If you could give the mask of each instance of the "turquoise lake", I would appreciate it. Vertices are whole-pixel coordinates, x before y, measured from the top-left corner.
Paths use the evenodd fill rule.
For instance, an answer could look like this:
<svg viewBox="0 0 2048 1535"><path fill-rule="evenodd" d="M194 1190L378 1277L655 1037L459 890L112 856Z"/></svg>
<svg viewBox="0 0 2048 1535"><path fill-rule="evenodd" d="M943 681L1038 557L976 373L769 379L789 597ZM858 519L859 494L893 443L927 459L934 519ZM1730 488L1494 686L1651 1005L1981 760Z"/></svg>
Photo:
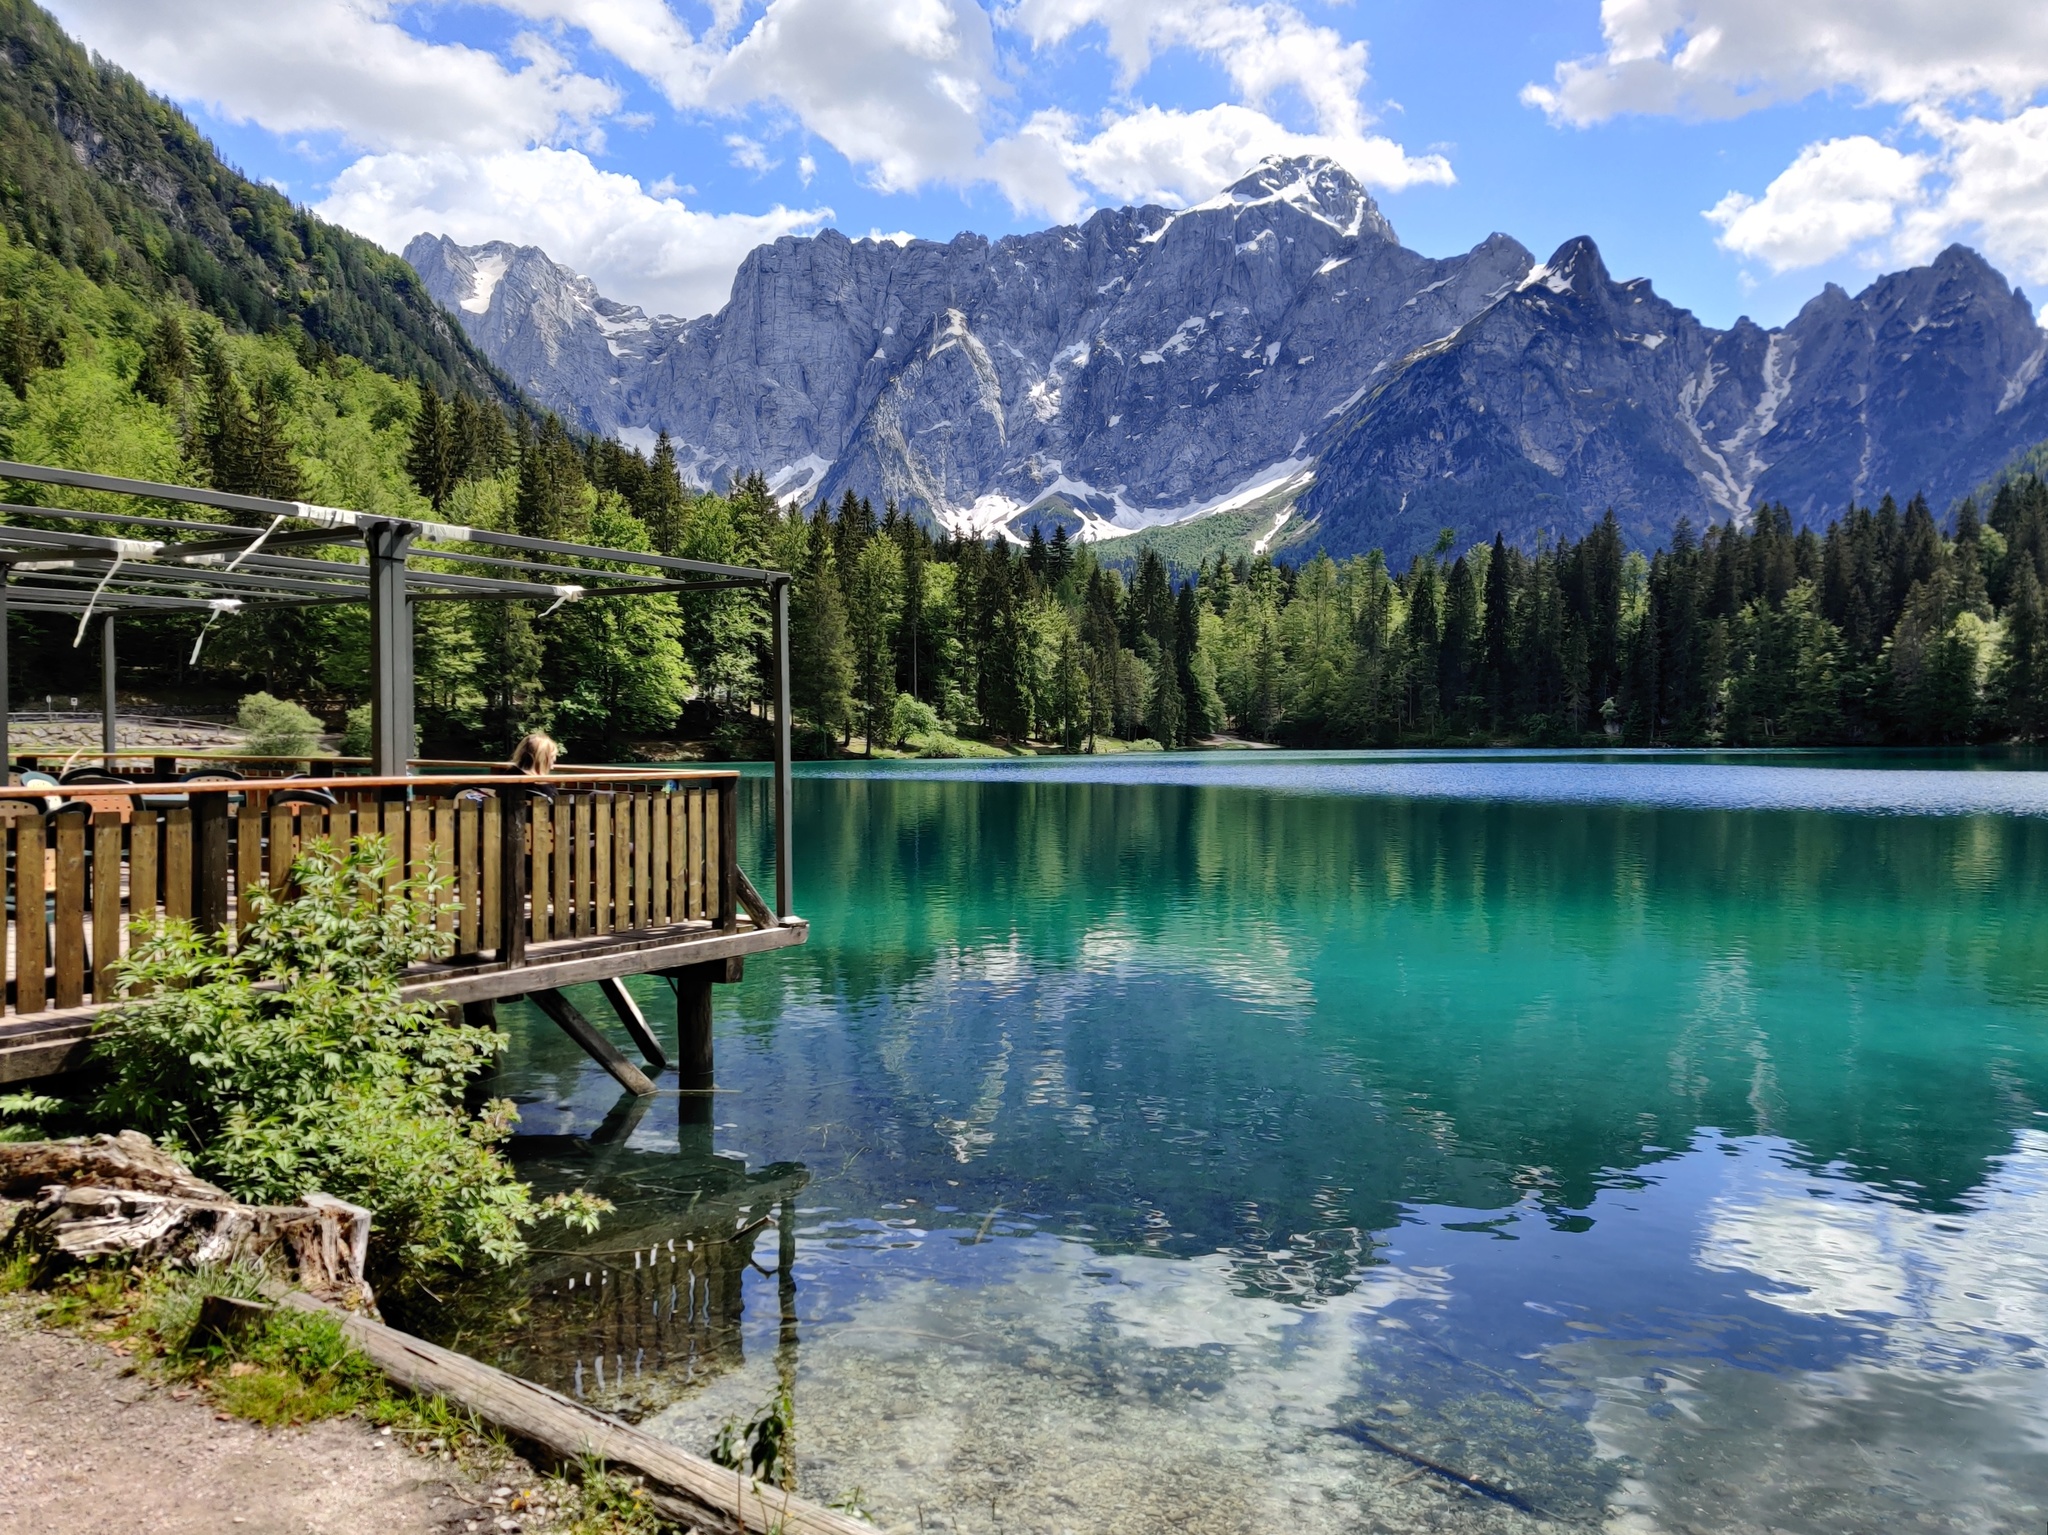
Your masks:
<svg viewBox="0 0 2048 1535"><path fill-rule="evenodd" d="M881 1527L925 1531L2041 1531L2048 1522L2048 784L2042 759L1828 754L1224 754L807 767L796 781L797 902L812 939L718 992L718 1093L632 1101L536 1013L505 1008L513 1043L498 1087L522 1105L518 1160L546 1188L587 1184L620 1205L606 1226L457 1306L464 1345L704 1452L722 1423L791 1390L801 1491L828 1500L856 1488ZM664 982L633 983L651 1018L673 1027ZM770 866L757 820L744 861L765 887Z"/></svg>

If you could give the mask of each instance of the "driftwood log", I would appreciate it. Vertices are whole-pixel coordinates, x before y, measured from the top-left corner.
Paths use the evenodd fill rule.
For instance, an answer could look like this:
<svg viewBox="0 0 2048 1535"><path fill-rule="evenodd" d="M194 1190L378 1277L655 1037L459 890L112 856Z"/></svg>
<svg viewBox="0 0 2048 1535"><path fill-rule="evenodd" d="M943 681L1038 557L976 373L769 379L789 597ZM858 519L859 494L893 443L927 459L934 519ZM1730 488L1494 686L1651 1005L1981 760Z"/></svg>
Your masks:
<svg viewBox="0 0 2048 1535"><path fill-rule="evenodd" d="M394 1382L410 1391L441 1396L555 1462L572 1464L590 1456L643 1479L655 1510L664 1517L710 1535L876 1535L875 1526L776 1488L757 1485L742 1473L718 1465L550 1390L359 1315L337 1314L343 1333ZM280 1304L298 1309L334 1311L308 1295L271 1286L267 1292Z"/></svg>
<svg viewBox="0 0 2048 1535"><path fill-rule="evenodd" d="M282 1273L309 1292L351 1308L370 1309L375 1299L364 1277L371 1212L318 1193L293 1206L250 1206L202 1180L135 1131L89 1139L0 1144L0 1197L32 1199L12 1206L12 1219L0 1222L0 1242L19 1243L48 1265L64 1266L113 1258L195 1267L248 1263Z"/></svg>

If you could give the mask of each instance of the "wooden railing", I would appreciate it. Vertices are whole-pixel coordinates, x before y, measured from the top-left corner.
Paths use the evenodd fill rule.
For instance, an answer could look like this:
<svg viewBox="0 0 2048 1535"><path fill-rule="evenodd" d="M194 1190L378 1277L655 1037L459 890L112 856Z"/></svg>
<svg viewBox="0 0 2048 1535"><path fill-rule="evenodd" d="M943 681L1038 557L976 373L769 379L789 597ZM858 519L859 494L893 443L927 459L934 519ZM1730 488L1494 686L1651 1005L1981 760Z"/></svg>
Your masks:
<svg viewBox="0 0 2048 1535"><path fill-rule="evenodd" d="M534 779L491 774L399 779L359 777L165 785L72 785L63 790L0 789L0 836L6 851L5 1011L23 1016L114 1001L114 965L141 925L174 918L234 934L248 919L247 892L287 887L294 858L307 843L381 835L404 875L440 874L438 917L458 964L522 965L530 946L633 947L659 935L738 930L743 913L758 925L772 921L736 864L736 773L598 772ZM86 803L49 812L38 795L74 794ZM331 808L291 794L309 788L334 796Z"/></svg>

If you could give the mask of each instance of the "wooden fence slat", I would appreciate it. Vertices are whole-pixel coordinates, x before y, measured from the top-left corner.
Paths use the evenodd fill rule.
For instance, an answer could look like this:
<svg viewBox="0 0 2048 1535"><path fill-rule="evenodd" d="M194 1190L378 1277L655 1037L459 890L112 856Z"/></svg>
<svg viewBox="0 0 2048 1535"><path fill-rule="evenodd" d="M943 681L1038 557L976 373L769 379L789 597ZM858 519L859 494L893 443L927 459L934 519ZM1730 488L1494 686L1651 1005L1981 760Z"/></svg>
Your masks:
<svg viewBox="0 0 2048 1535"><path fill-rule="evenodd" d="M705 889L703 856L704 796L702 789L691 789L685 807L687 859L687 913L692 920L702 920L705 916Z"/></svg>
<svg viewBox="0 0 2048 1535"><path fill-rule="evenodd" d="M557 939L573 936L573 891L571 861L574 844L571 795L564 789L558 792L552 812L553 858L552 892L554 909L552 929Z"/></svg>
<svg viewBox="0 0 2048 1535"><path fill-rule="evenodd" d="M56 824L55 1003L59 1009L82 1005L85 973L85 946L83 926L86 881L85 856L87 817L80 813L68 813L53 817Z"/></svg>
<svg viewBox="0 0 2048 1535"><path fill-rule="evenodd" d="M481 854L482 894L478 942L480 948L497 948L500 942L503 864L502 838L503 834L503 807L501 799L494 796L482 805L482 843Z"/></svg>
<svg viewBox="0 0 2048 1535"><path fill-rule="evenodd" d="M16 1004L18 1013L40 1012L46 1004L47 924L44 820L39 815L16 820Z"/></svg>
<svg viewBox="0 0 2048 1535"><path fill-rule="evenodd" d="M433 835L431 802L421 797L408 805L408 823L406 877L413 882L416 890L424 887L433 872L432 845Z"/></svg>
<svg viewBox="0 0 2048 1535"><path fill-rule="evenodd" d="M114 965L121 955L122 922L123 822L119 811L99 811L93 815L92 898L93 925L92 944L92 989L94 1002L110 1001L115 986Z"/></svg>
<svg viewBox="0 0 2048 1535"><path fill-rule="evenodd" d="M613 931L627 931L634 926L631 905L632 834L631 797L629 791L622 789L615 794L612 811L613 825Z"/></svg>
<svg viewBox="0 0 2048 1535"><path fill-rule="evenodd" d="M170 809L165 815L165 851L164 858L165 916L167 920L189 921L192 916L193 890L193 813L189 805Z"/></svg>
<svg viewBox="0 0 2048 1535"><path fill-rule="evenodd" d="M576 933L580 936L592 936L598 931L595 918L594 863L593 833L595 812L595 795L579 794L574 801Z"/></svg>
<svg viewBox="0 0 2048 1535"><path fill-rule="evenodd" d="M270 890L282 896L290 883L291 871L296 854L295 823L291 806L272 804L269 816L268 881Z"/></svg>
<svg viewBox="0 0 2048 1535"><path fill-rule="evenodd" d="M251 896L263 885L262 856L262 815L257 806L245 799L237 814L237 831L235 905L237 934L246 931L253 918Z"/></svg>
<svg viewBox="0 0 2048 1535"><path fill-rule="evenodd" d="M636 928L651 927L650 870L651 837L649 833L650 809L649 796L637 792L633 797L632 832L634 845L633 858L634 919Z"/></svg>
<svg viewBox="0 0 2048 1535"><path fill-rule="evenodd" d="M407 865L406 822L406 805L402 800L392 799L384 802L381 807L382 834L386 843L387 857L390 861L390 871L385 882L387 891L394 889L406 877Z"/></svg>
<svg viewBox="0 0 2048 1535"><path fill-rule="evenodd" d="M160 888L160 855L161 820L159 812L138 807L134 812L130 829L128 922L132 924L138 922L153 928L156 922Z"/></svg>
<svg viewBox="0 0 2048 1535"><path fill-rule="evenodd" d="M479 842L482 819L479 806L474 800L458 801L455 814L457 905L458 912L456 950L457 954L469 954L477 951L481 900L481 852Z"/></svg>
<svg viewBox="0 0 2048 1535"><path fill-rule="evenodd" d="M673 798L672 855L673 919L679 923L689 920L689 807L691 795L687 789L681 789Z"/></svg>
<svg viewBox="0 0 2048 1535"><path fill-rule="evenodd" d="M436 926L445 935L454 933L459 907L459 893L455 881L455 801L442 800L434 804L432 838L433 868L440 891L437 901Z"/></svg>
<svg viewBox="0 0 2048 1535"><path fill-rule="evenodd" d="M592 795L593 824L592 837L595 864L593 892L594 933L601 935L613 931L612 912L613 856L612 831L613 795L601 792Z"/></svg>
<svg viewBox="0 0 2048 1535"><path fill-rule="evenodd" d="M669 883L668 876L669 852L672 835L671 795L657 791L649 798L650 854L650 888L651 908L649 925L662 926L669 922Z"/></svg>
<svg viewBox="0 0 2048 1535"><path fill-rule="evenodd" d="M536 798L529 806L529 858L530 939L534 942L547 941L551 936L549 891L551 863L550 835L553 820L547 809L547 801Z"/></svg>
<svg viewBox="0 0 2048 1535"><path fill-rule="evenodd" d="M713 855L717 872L718 924L729 931L738 927L739 906L733 873L737 840L737 796L735 783L728 781L719 786L717 793L717 829Z"/></svg>

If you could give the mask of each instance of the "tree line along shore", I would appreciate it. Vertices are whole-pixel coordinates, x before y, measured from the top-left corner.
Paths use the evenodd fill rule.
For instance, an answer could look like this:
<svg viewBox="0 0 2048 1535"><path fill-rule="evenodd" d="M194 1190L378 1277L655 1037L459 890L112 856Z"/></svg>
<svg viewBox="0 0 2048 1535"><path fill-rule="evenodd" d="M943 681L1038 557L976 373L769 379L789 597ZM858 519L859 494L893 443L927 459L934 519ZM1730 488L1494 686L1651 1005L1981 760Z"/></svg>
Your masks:
<svg viewBox="0 0 2048 1535"><path fill-rule="evenodd" d="M1611 516L1580 537L1524 549L1447 528L1434 549L1397 567L1381 556L1209 559L1196 570L1171 569L1156 551L1032 534L1029 544L951 537L847 494L833 507L782 506L757 474L717 496L688 488L665 438L651 454L381 372L291 330L241 334L192 302L98 281L13 239L0 239L0 445L8 457L793 572L792 663L800 751L948 754L1192 745L1221 736L1306 747L1620 740L1632 744L1953 744L2035 739L2048 721L2048 489L2029 475L1939 522L1923 500L1851 507L1823 529L1795 528L1782 507L1677 536L1657 552L1628 550ZM740 758L764 750L768 615L749 593L696 593L631 604L422 604L417 613L419 717L428 752L495 752L529 729L550 729L585 760L667 750ZM302 702L334 723L363 698L369 637L364 613L319 608L242 614L215 626L193 659L201 619L163 617L123 648L126 687L170 700L232 698L255 689ZM16 616L17 695L90 691L95 661L63 625Z"/></svg>

